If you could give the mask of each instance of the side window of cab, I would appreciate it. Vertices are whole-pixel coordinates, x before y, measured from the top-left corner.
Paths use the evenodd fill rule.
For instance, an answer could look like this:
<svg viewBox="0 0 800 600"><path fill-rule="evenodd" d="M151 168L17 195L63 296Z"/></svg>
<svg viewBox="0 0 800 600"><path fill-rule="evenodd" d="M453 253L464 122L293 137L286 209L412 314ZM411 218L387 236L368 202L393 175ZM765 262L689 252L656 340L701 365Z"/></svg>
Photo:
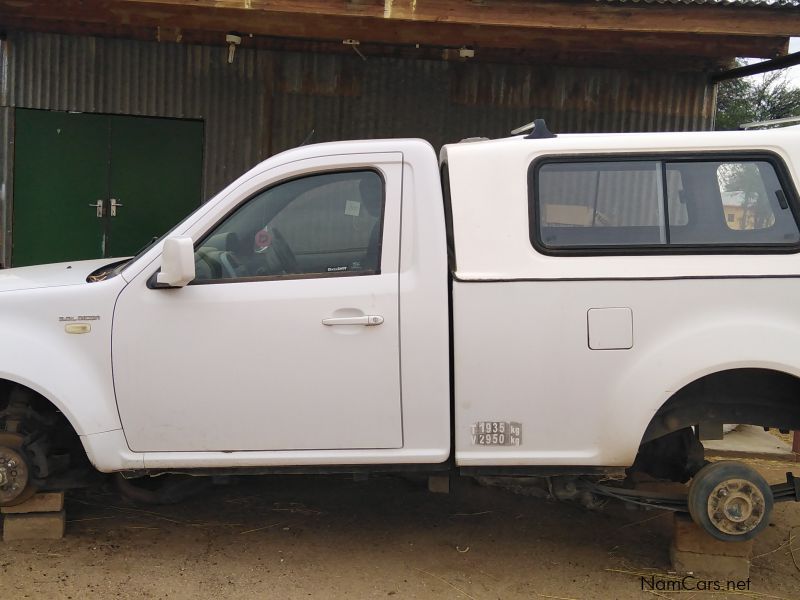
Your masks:
<svg viewBox="0 0 800 600"><path fill-rule="evenodd" d="M374 170L361 170L321 173L297 178L276 184L249 199L202 239L195 251L196 284L264 278L299 278L379 274L380 270L382 228L385 198L383 178Z"/></svg>

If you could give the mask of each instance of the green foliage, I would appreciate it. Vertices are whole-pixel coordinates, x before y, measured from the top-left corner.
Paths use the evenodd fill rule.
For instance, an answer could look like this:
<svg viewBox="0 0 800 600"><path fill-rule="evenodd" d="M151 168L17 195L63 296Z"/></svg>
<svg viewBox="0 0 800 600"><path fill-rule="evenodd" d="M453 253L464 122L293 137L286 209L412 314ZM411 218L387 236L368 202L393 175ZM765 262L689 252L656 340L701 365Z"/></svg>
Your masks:
<svg viewBox="0 0 800 600"><path fill-rule="evenodd" d="M744 123L777 119L796 116L800 116L800 88L791 87L783 71L774 71L760 76L726 81L719 84L717 94L716 130L734 130Z"/></svg>

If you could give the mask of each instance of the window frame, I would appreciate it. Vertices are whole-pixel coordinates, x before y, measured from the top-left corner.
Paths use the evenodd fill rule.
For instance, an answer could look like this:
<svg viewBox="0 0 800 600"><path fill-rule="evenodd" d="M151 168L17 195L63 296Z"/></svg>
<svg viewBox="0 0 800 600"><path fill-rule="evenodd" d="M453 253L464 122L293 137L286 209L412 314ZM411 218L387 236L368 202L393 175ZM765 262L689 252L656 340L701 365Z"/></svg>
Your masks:
<svg viewBox="0 0 800 600"><path fill-rule="evenodd" d="M265 275L215 279L195 279L186 285L211 285L231 283L330 278L368 276L380 275L382 271L383 245L387 189L386 178L382 171L373 166L366 165L362 167L350 167L338 169L329 169L298 174L272 183L249 195L235 204L232 208L214 222L193 245L195 253L217 228L245 205L259 196L281 185L306 178L324 175L369 172L375 173L381 180L381 212L378 237L380 241L377 260L378 268L373 271L343 271L319 273L297 273L273 275Z"/></svg>
<svg viewBox="0 0 800 600"><path fill-rule="evenodd" d="M596 162L637 162L658 161L666 164L676 162L766 162L771 165L788 202L790 212L795 224L800 232L800 201L793 181L782 157L772 151L758 150L754 151L738 151L637 153L633 152L580 154L575 153L539 156L530 163L527 176L528 196L529 239L535 250L541 254L549 256L616 256L625 255L648 256L654 255L719 254L791 254L800 252L800 240L792 243L746 244L716 243L712 242L701 244L674 244L669 241L669 213L664 213L667 235L667 243L655 245L651 244L590 245L574 247L550 247L545 244L539 231L540 209L538 182L538 174L541 167L547 164L570 164ZM663 202L668 203L666 182L663 182Z"/></svg>

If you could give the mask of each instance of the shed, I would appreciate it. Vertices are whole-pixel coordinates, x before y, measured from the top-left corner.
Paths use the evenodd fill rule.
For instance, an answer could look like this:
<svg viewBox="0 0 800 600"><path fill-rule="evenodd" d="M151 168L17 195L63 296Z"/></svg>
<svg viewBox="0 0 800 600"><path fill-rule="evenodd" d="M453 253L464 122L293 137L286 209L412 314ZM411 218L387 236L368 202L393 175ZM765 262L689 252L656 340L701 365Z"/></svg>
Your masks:
<svg viewBox="0 0 800 600"><path fill-rule="evenodd" d="M787 53L789 36L800 33L800 0L335 0L65 0L58 2L0 0L0 214L2 218L2 266L131 254L259 160L305 141L383 137L422 137L436 146L474 135L498 137L535 117L545 117L553 131L592 132L710 129L713 125L715 90L710 75L731 65L734 57L776 58Z"/></svg>

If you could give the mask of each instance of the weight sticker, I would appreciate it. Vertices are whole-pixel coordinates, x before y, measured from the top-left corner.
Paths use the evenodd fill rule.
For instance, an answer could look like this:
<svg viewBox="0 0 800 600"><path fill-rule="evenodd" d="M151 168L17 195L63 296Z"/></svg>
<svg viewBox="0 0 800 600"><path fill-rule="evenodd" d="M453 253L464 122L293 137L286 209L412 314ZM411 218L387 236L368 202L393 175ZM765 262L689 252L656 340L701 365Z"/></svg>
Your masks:
<svg viewBox="0 0 800 600"><path fill-rule="evenodd" d="M517 446L521 445L522 437L522 424L518 422L481 421L474 423L471 427L471 437L473 445L484 446Z"/></svg>

